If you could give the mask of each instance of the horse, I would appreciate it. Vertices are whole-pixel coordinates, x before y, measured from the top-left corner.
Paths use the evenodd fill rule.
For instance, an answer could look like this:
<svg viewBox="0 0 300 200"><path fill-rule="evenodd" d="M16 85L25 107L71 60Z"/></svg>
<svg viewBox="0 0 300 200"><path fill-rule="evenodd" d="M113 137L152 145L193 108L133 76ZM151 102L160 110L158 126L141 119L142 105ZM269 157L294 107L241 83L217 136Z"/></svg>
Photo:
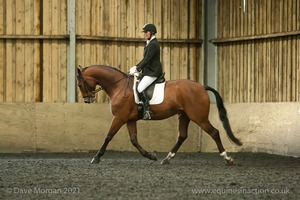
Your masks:
<svg viewBox="0 0 300 200"><path fill-rule="evenodd" d="M220 138L219 134L219 130L212 126L208 118L210 107L210 99L207 91L211 91L215 96L220 119L229 139L237 145L241 146L242 142L234 136L227 116L227 112L220 94L214 89L208 86L202 85L194 81L183 79L178 80L170 80L165 82L164 99L162 103L157 105L151 105L152 116L151 120L160 120L165 119L177 114L179 123L178 128L178 135L176 143L168 154L161 162L161 164L168 164L175 155L184 141L185 141L188 135L188 127L191 120L201 127L204 131L210 135L215 142L219 151L221 157L225 159L227 165L233 165L233 159L227 155ZM92 165L100 162L100 159L104 154L109 143L122 126L126 123L132 145L145 157L151 160L157 160L155 153L148 153L139 143L137 137L137 122L140 118L138 116L138 107L134 100L133 86L134 82L134 77L113 67L102 65L94 65L83 68L77 66L77 83L85 103L91 103L95 101L95 94L99 91L103 90L108 96L110 100L111 110L113 116L110 127L102 145L91 161Z"/></svg>

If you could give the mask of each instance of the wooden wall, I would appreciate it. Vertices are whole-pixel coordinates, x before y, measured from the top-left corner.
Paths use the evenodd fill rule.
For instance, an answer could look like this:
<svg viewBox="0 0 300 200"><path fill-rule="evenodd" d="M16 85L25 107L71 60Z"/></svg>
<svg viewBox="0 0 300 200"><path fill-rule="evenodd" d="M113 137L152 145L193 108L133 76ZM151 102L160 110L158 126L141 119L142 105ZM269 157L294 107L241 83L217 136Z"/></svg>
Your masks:
<svg viewBox="0 0 300 200"><path fill-rule="evenodd" d="M238 0L220 0L218 6L218 38L211 41L218 46L218 88L226 102L286 102L300 101L300 0L246 0L244 6L244 1Z"/></svg>
<svg viewBox="0 0 300 200"><path fill-rule="evenodd" d="M0 37L0 102L30 102L39 101L40 97L40 44L38 40L26 40L22 38L16 39L13 37ZM40 6L39 1L31 0L24 1L8 0L10 1L0 0L0 35L6 35L10 36L15 35L38 35L40 30L39 29L40 24L39 19L39 8Z"/></svg>
<svg viewBox="0 0 300 200"><path fill-rule="evenodd" d="M157 36L160 42L162 61L167 79L187 78L200 81L201 73L201 32L202 0L181 0L177 1L169 0L76 0L76 53L76 63L85 66L96 64L104 64L116 67L125 71L142 59L143 49L145 43L143 35L140 31L144 24L148 22L154 23L158 29ZM69 37L67 30L67 16L68 0L0 0L0 102L65 102L67 98L67 48ZM107 101L105 94L99 93L97 102ZM78 95L79 102L82 96Z"/></svg>
<svg viewBox="0 0 300 200"><path fill-rule="evenodd" d="M43 71L42 78L43 76L42 89L42 102L65 102L67 99L67 41L68 37L56 38L52 38L51 36L56 36L62 35L63 36L67 34L67 0L43 0L41 5L42 13L41 12L42 17L41 22L42 20L41 29L42 35L50 36L50 37L43 40L42 55L42 67Z"/></svg>
<svg viewBox="0 0 300 200"><path fill-rule="evenodd" d="M230 0L219 0L217 9L218 15L218 31L217 38L211 41L218 46L218 89L226 102L271 102L300 101L300 4L299 0ZM196 0L96 0L76 0L76 65L88 66L95 64L106 64L126 71L142 59L143 49L145 43L141 29L146 22L152 22L157 26L158 30L157 36L161 46L161 58L167 79L173 79L186 78L202 82L202 18L202 0ZM67 16L68 0L0 0L0 102L67 102L67 50L69 39L69 34L67 30ZM97 102L106 102L107 98L105 94L99 92ZM77 99L81 102L81 97L78 92Z"/></svg>
<svg viewBox="0 0 300 200"><path fill-rule="evenodd" d="M66 16L66 1L56 0L0 0L0 84L0 102L62 102L66 101L66 64L67 60L66 53L67 36L66 25L67 21Z"/></svg>

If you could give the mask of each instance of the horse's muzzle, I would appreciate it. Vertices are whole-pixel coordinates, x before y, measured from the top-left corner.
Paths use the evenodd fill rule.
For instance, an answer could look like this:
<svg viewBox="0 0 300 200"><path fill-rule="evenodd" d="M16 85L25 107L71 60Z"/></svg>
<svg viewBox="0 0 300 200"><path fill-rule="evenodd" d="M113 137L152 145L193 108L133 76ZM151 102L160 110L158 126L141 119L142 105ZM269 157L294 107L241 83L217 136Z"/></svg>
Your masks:
<svg viewBox="0 0 300 200"><path fill-rule="evenodd" d="M84 101L84 102L89 104L94 102L95 101L95 97L93 96L85 96L87 97L83 97Z"/></svg>

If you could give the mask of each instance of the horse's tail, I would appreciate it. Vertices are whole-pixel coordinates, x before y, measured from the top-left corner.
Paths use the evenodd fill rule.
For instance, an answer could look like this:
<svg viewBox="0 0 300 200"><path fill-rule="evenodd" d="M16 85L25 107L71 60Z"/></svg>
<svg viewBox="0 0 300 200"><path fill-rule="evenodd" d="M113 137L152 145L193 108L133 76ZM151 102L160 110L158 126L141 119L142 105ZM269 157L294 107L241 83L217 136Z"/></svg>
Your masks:
<svg viewBox="0 0 300 200"><path fill-rule="evenodd" d="M217 105L219 113L219 117L222 122L224 128L226 132L228 137L229 137L231 141L240 146L242 145L242 142L234 136L233 132L232 132L230 124L227 116L227 112L224 106L222 98L218 92L214 89L208 86L205 86L205 89L209 91L213 92L216 98Z"/></svg>

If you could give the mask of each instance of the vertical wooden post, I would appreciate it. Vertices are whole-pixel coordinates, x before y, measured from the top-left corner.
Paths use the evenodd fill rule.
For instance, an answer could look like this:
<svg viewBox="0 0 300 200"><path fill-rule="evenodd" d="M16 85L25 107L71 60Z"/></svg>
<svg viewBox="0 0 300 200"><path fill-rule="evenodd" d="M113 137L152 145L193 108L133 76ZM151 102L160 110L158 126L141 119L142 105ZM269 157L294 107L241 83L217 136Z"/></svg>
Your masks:
<svg viewBox="0 0 300 200"><path fill-rule="evenodd" d="M67 48L67 102L75 102L76 90L75 78L76 68L75 63L76 65L76 59L75 55L76 51L75 46L76 48L76 24L75 11L76 13L75 4L75 0L68 0L67 3L67 24L68 28L69 40Z"/></svg>
<svg viewBox="0 0 300 200"><path fill-rule="evenodd" d="M203 76L204 84L212 87L216 89L217 89L217 48L214 44L210 43L209 44L209 40L217 37L217 24L216 26L217 20L217 1L215 0L204 0L202 1L203 5L203 22L202 20L203 27L202 29L204 41L203 39L203 60L203 67L204 71ZM214 98L211 98L211 101L214 102Z"/></svg>

